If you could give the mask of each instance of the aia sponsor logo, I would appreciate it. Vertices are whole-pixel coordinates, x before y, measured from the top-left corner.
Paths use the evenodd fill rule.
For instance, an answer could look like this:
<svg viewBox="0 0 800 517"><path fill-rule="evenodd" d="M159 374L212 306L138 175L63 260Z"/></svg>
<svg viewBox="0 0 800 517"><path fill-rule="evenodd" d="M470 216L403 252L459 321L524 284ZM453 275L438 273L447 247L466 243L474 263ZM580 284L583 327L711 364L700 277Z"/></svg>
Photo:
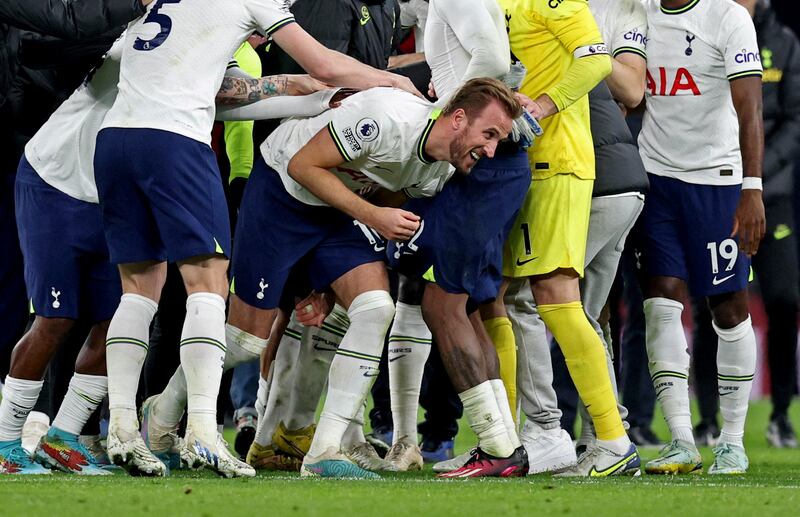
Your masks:
<svg viewBox="0 0 800 517"><path fill-rule="evenodd" d="M652 96L663 96L690 95L700 96L701 93L691 73L685 68L679 68L675 70L674 74L663 67L659 67L655 70L657 77L652 76L650 68L646 73L646 87Z"/></svg>

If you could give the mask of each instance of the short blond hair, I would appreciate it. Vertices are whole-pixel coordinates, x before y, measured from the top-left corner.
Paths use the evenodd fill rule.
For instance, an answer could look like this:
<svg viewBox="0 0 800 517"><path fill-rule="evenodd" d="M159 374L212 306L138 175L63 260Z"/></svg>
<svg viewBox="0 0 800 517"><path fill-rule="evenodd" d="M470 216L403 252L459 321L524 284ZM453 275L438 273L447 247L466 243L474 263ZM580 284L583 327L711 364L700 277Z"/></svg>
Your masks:
<svg viewBox="0 0 800 517"><path fill-rule="evenodd" d="M444 115L452 113L459 109L463 109L469 118L477 117L493 100L497 101L511 119L515 119L522 115L522 107L511 89L503 81L487 77L470 79L456 91L442 111Z"/></svg>

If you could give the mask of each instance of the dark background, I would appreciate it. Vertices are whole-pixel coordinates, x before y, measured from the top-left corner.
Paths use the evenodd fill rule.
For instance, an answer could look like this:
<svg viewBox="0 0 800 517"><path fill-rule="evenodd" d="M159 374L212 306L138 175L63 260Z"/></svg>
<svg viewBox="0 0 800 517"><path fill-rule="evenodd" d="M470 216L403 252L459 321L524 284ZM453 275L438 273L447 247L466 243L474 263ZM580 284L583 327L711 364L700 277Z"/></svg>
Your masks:
<svg viewBox="0 0 800 517"><path fill-rule="evenodd" d="M800 36L800 18L793 9L793 5L797 9L797 0L772 0L772 5L778 14L780 21L789 26Z"/></svg>

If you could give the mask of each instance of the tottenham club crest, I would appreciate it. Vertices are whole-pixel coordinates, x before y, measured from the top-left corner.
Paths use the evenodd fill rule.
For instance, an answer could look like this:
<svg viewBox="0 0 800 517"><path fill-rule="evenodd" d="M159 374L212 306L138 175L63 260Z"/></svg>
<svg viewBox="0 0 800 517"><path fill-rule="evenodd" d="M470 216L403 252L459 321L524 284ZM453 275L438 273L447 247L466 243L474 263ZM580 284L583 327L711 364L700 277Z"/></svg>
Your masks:
<svg viewBox="0 0 800 517"><path fill-rule="evenodd" d="M376 139L379 134L379 128L377 122L370 118L364 118L359 121L356 126L356 134L363 142L370 142Z"/></svg>

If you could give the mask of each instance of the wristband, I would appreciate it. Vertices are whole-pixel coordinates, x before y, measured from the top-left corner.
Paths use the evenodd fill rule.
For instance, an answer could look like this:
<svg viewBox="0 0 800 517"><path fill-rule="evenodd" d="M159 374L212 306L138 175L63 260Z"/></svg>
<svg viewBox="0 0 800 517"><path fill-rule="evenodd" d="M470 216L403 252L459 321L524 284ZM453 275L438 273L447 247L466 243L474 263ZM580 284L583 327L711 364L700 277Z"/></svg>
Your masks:
<svg viewBox="0 0 800 517"><path fill-rule="evenodd" d="M759 190L763 190L762 183L762 178L758 177L744 177L742 184L742 190L748 189Z"/></svg>

